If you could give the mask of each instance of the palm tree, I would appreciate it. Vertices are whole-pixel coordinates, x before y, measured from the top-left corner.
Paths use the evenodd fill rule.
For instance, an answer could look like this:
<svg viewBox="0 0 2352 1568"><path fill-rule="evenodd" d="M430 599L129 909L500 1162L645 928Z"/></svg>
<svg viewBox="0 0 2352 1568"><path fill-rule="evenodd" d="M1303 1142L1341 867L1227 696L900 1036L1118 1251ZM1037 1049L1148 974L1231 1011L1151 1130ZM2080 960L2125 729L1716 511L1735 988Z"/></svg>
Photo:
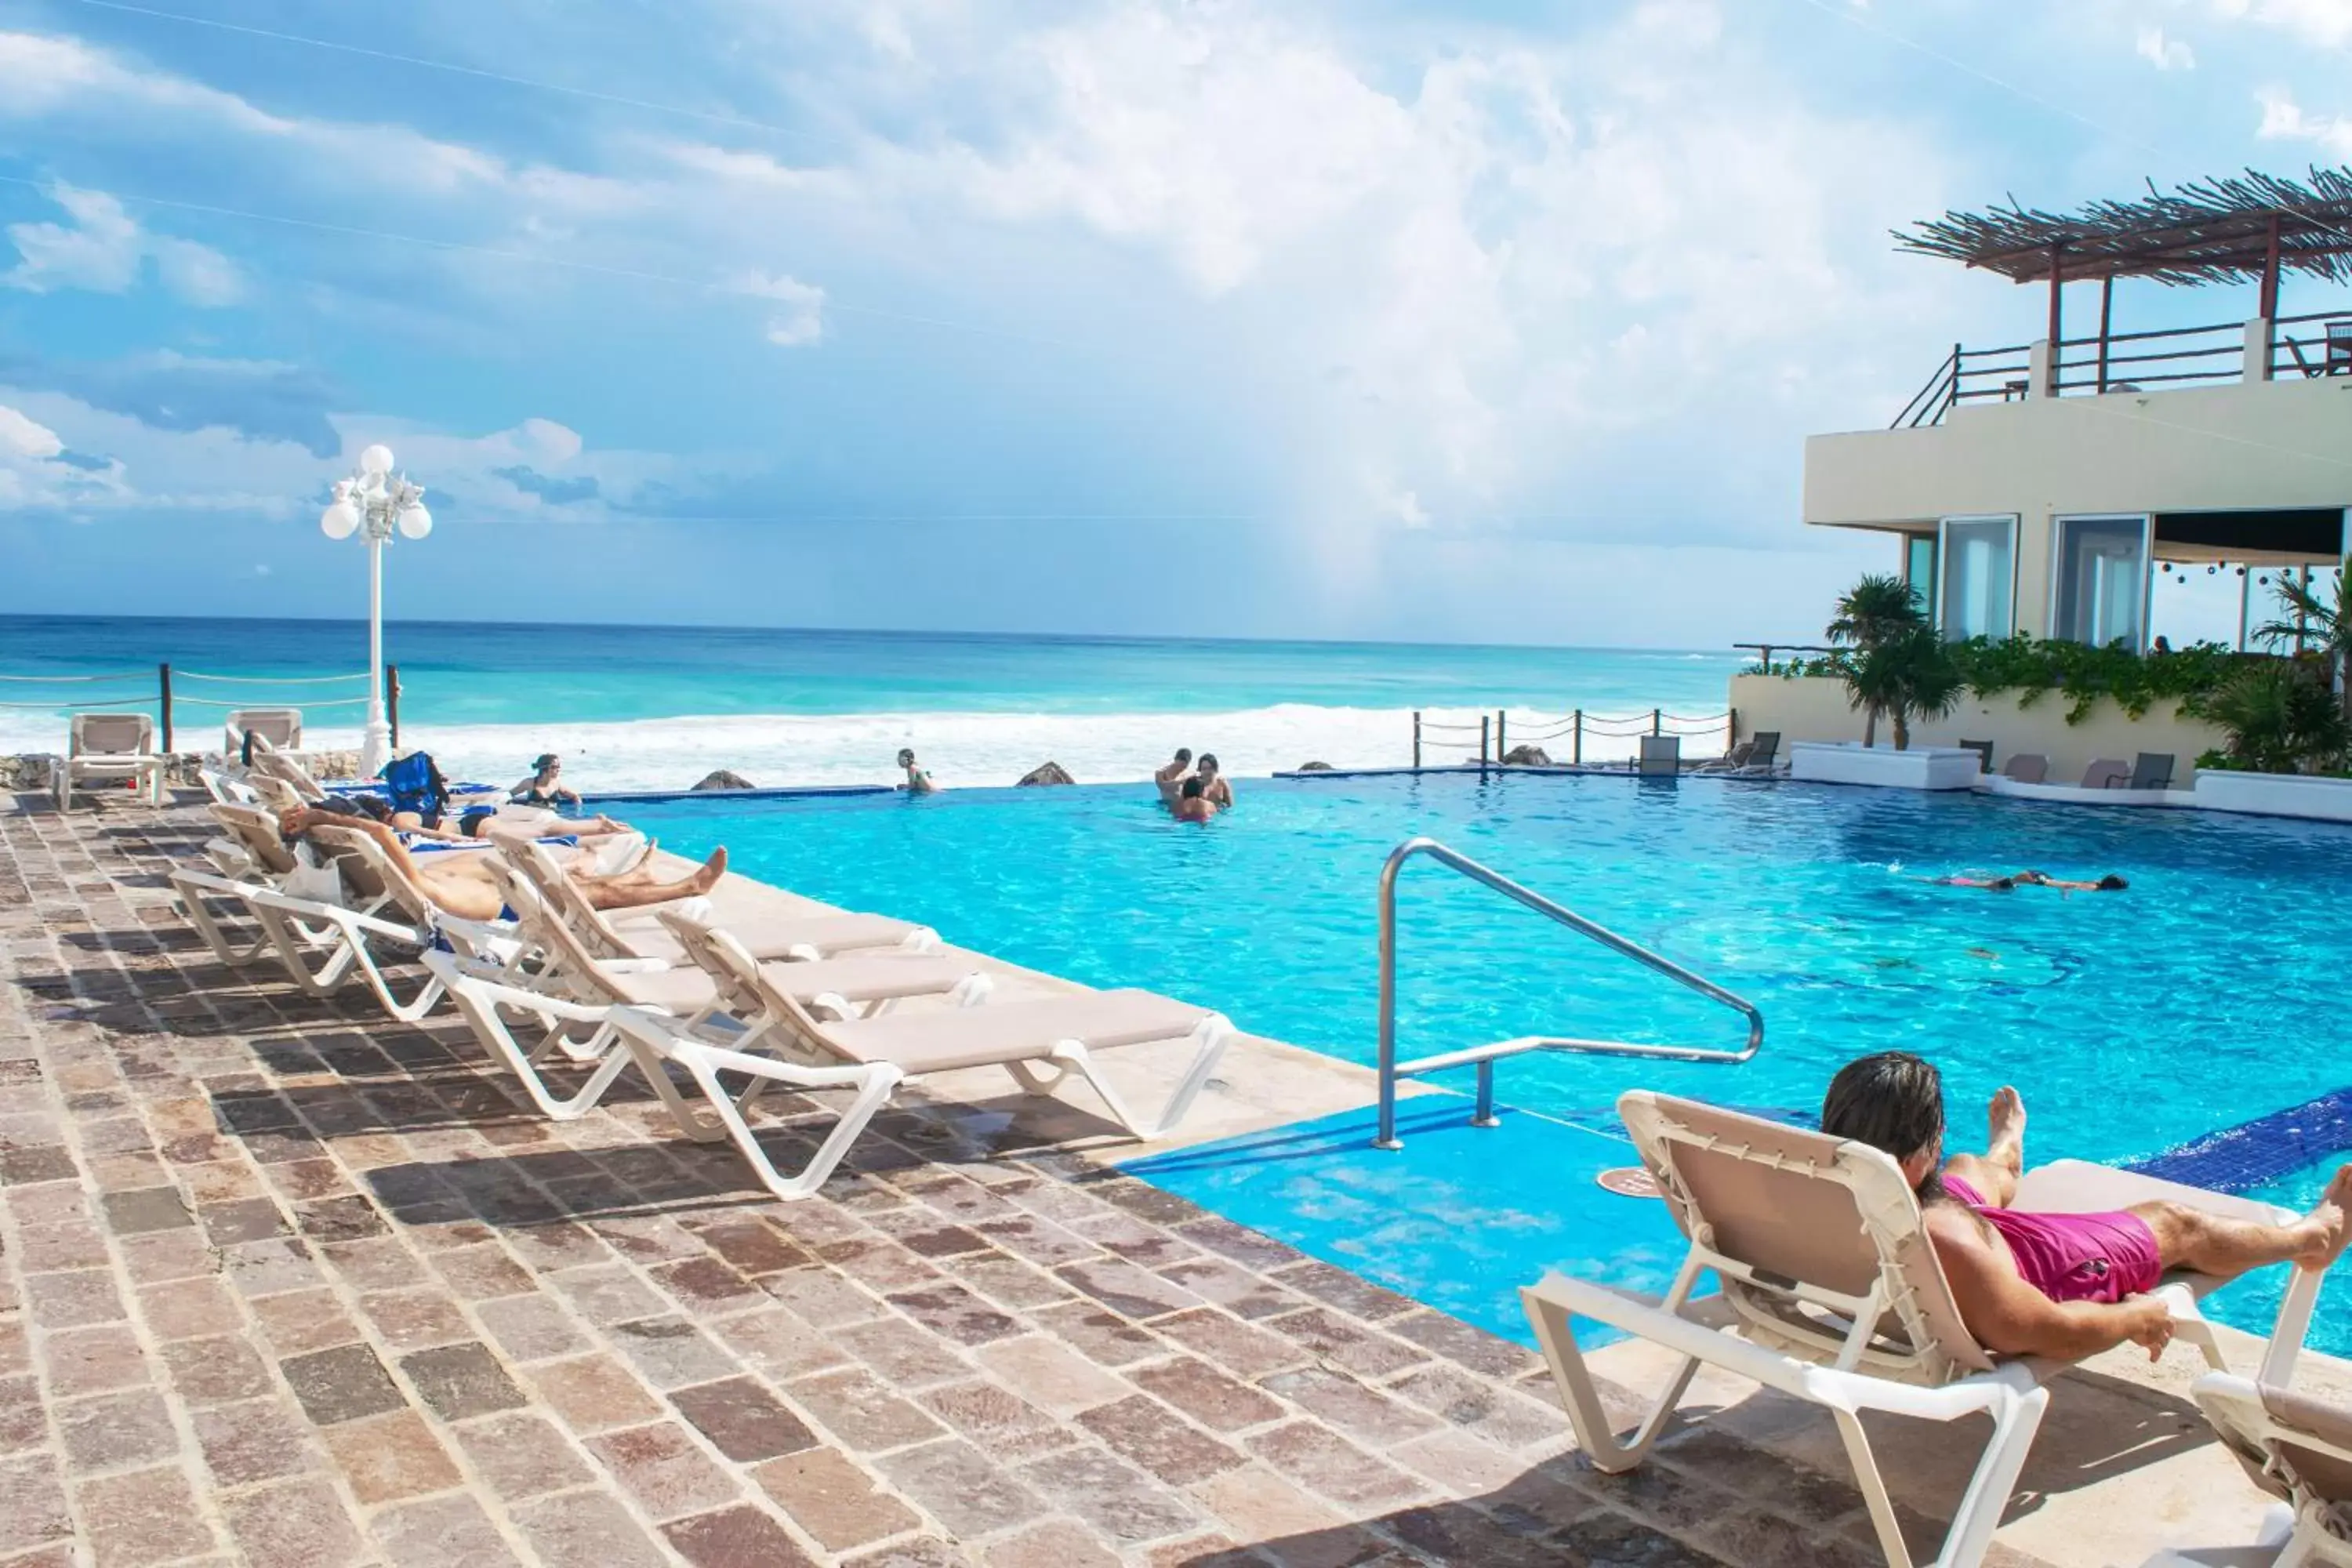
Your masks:
<svg viewBox="0 0 2352 1568"><path fill-rule="evenodd" d="M1835 616L1825 629L1832 643L1853 646L1859 658L1848 667L1847 682L1865 717L1864 746L1874 746L1878 718L1891 709L1864 696L1854 677L1875 651L1909 637L1928 624L1916 592L1897 575L1866 574L1837 601ZM1891 665L1874 673L1872 681L1898 678L1897 668Z"/></svg>
<svg viewBox="0 0 2352 1568"><path fill-rule="evenodd" d="M1883 716L1891 721L1895 750L1907 750L1912 718L1942 718L1957 707L1967 687L1965 679L1943 640L1922 620L1906 632L1869 649L1853 661L1844 677L1851 701L1865 714L1866 744L1872 743L1877 721Z"/></svg>
<svg viewBox="0 0 2352 1568"><path fill-rule="evenodd" d="M2298 773L2307 765L2323 767L2342 758L2352 744L2352 725L2321 681L2292 661L2266 659L2248 664L2203 701L2203 713L2224 731L2231 760L2251 770L2270 773Z"/></svg>
<svg viewBox="0 0 2352 1568"><path fill-rule="evenodd" d="M2274 591L2287 615L2259 626L2252 635L2259 639L2279 642L2292 641L2324 658L2332 679L2337 670L2352 672L2352 603L2347 603L2347 562L2336 571L2334 585L2324 595L2286 571L2280 572ZM2342 706L2347 718L2352 718L2352 679L2347 679L2342 688Z"/></svg>

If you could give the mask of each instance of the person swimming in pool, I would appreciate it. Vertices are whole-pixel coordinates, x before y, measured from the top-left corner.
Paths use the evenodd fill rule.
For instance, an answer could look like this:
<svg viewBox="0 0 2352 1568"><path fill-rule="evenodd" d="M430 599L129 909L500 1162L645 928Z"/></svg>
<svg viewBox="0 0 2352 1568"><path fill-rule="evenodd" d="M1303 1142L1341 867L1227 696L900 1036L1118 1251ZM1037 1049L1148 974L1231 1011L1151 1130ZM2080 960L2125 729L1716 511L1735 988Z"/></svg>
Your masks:
<svg viewBox="0 0 2352 1568"><path fill-rule="evenodd" d="M1202 781L1198 775L1184 780L1171 811L1178 821L1207 823L1214 816L1214 809L1208 800Z"/></svg>
<svg viewBox="0 0 2352 1568"><path fill-rule="evenodd" d="M2011 1208L2023 1168L2024 1109L2016 1089L2004 1086L1990 1099L1987 1152L1944 1155L1943 1091L1938 1069L1916 1055L1891 1050L1850 1061L1832 1079L1820 1115L1823 1132L1878 1149L1895 1158L1919 1198L1925 1226L1966 1329L1992 1352L2077 1360L2131 1340L2158 1358L2174 1333L2165 1303L2148 1295L2168 1269L2185 1268L2227 1279L2279 1261L2316 1268L2333 1266L2345 1248L2352 1198L2352 1165L2339 1169L2311 1212L2287 1225L2257 1223L2169 1201L2143 1202L2108 1214L2045 1214Z"/></svg>
<svg viewBox="0 0 2352 1568"><path fill-rule="evenodd" d="M2126 878L2109 873L2094 881L2054 879L2041 871L2028 869L2007 876L1989 878L1958 875L1925 879L1932 885L2005 891L2022 886L2035 886L2058 889L2062 892L2126 890L2129 885Z"/></svg>
<svg viewBox="0 0 2352 1568"><path fill-rule="evenodd" d="M1189 748L1179 748L1174 753L1171 762L1154 772L1153 778L1163 804L1173 810L1180 797L1181 784L1192 764L1192 753Z"/></svg>
<svg viewBox="0 0 2352 1568"><path fill-rule="evenodd" d="M908 747L898 752L897 763L905 773L904 788L910 795L926 795L935 792L937 787L927 772L919 765L915 752Z"/></svg>
<svg viewBox="0 0 2352 1568"><path fill-rule="evenodd" d="M557 753L543 753L534 760L534 773L511 788L508 796L511 803L545 807L554 807L563 804L578 805L583 802L580 794L561 783L562 760Z"/></svg>
<svg viewBox="0 0 2352 1568"><path fill-rule="evenodd" d="M1217 758L1212 753L1202 752L1199 758L1196 776L1201 784L1202 795L1211 806L1218 810L1231 810L1235 803L1230 781L1222 773Z"/></svg>

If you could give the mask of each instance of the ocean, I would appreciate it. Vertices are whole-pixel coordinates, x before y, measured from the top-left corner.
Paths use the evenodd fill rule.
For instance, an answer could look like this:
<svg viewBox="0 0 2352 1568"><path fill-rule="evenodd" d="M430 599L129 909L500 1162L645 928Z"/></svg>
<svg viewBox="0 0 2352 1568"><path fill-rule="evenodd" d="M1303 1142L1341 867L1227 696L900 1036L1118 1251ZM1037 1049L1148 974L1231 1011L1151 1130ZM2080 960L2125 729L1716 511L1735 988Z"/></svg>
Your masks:
<svg viewBox="0 0 2352 1568"><path fill-rule="evenodd" d="M1475 755L1479 714L1506 709L1514 742L1561 727L1573 709L1624 721L1662 708L1693 755L1720 751L1728 677L1746 661L1727 649L1697 651L690 627L403 622L386 626L386 658L400 669L401 746L430 749L451 775L511 783L542 750L564 755L567 782L586 790L683 789L719 767L764 785L894 782L896 751L911 745L941 785L1006 784L1050 759L1084 783L1141 779L1180 745L1216 752L1231 773L1260 775L1315 760L1340 767L1408 764L1413 710L1424 712L1427 763ZM357 745L368 647L364 622L0 616L0 752L61 751L68 709L104 700L156 709L156 665L173 665L174 747L217 750L228 704L304 706L310 744ZM1590 734L1587 761L1628 755L1633 738ZM1565 762L1569 739L1538 742Z"/></svg>

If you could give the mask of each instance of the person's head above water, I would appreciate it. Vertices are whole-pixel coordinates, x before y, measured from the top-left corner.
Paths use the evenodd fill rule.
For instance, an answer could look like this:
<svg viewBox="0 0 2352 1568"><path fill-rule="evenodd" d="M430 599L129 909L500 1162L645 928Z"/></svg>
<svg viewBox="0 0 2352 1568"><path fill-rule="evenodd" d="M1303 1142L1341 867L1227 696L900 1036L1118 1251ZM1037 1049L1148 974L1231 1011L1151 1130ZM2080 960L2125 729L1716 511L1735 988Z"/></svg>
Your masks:
<svg viewBox="0 0 2352 1568"><path fill-rule="evenodd" d="M561 769L562 762L559 755L555 753L542 753L535 759L532 764L535 773L543 775Z"/></svg>
<svg viewBox="0 0 2352 1568"><path fill-rule="evenodd" d="M1940 1073L1935 1066L1911 1052L1891 1051L1863 1057L1846 1064L1833 1078L1824 1096L1820 1120L1822 1131L1835 1138L1868 1144L1896 1159L1913 1189L1924 1191L1939 1161L1945 1122Z"/></svg>
<svg viewBox="0 0 2352 1568"><path fill-rule="evenodd" d="M1190 763L1192 760L1192 753L1189 748L1179 747L1173 754L1173 762L1180 764Z"/></svg>
<svg viewBox="0 0 2352 1568"><path fill-rule="evenodd" d="M2097 890L2125 890L2129 887L2126 879L2118 875L2110 873L2100 878L2095 885Z"/></svg>
<svg viewBox="0 0 2352 1568"><path fill-rule="evenodd" d="M904 748L898 752L897 759L898 764L903 768L914 766L916 756L911 748Z"/></svg>
<svg viewBox="0 0 2352 1568"><path fill-rule="evenodd" d="M1212 753L1202 752L1198 759L1198 771L1203 775L1213 775L1219 771L1218 759Z"/></svg>
<svg viewBox="0 0 2352 1568"><path fill-rule="evenodd" d="M1203 794L1203 784L1199 776L1185 779L1181 786L1181 793L1183 799L1200 799Z"/></svg>

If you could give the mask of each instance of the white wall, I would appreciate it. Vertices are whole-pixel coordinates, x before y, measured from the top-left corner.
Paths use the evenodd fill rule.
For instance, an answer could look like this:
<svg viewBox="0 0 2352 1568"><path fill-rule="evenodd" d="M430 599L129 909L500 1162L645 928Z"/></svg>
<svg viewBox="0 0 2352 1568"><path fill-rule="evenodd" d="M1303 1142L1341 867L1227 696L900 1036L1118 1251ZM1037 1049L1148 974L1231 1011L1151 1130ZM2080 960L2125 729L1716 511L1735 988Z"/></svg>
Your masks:
<svg viewBox="0 0 2352 1568"><path fill-rule="evenodd" d="M2053 689L2027 708L2014 693L1997 693L1986 698L1967 697L1950 718L1913 724L1912 744L1952 745L1963 739L1992 741L1996 772L2017 752L2039 752L2050 758L2050 783L2079 782L2091 761L2107 759L2131 763L2138 752L2168 752L2176 757L2176 785L2186 787L2197 755L2223 744L2222 731L2209 722L2179 715L2177 702L2158 702L2142 720L2132 720L2110 700L2103 699L2079 726L2066 723L2070 699ZM1797 741L1860 741L1864 717L1850 707L1843 681L1832 679L1742 675L1731 679L1729 699L1742 740L1759 731L1780 731L1783 748ZM1882 722L1877 742L1891 746L1889 729Z"/></svg>
<svg viewBox="0 0 2352 1568"><path fill-rule="evenodd" d="M2352 504L2352 376L1961 405L1940 426L1816 436L1806 442L1803 516L1810 524L1874 527L1901 523L1930 528L1941 517L1981 512L2019 516L2015 623L2020 631L2049 635L2053 519L2061 515L2274 509L2340 509Z"/></svg>

